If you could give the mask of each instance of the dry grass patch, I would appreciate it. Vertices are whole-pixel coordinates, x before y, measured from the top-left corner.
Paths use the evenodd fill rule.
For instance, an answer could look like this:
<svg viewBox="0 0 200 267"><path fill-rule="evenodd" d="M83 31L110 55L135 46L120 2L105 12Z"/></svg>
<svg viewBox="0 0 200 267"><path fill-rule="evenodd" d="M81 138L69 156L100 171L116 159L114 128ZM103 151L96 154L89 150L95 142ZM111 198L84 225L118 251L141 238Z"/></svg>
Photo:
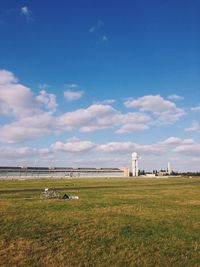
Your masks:
<svg viewBox="0 0 200 267"><path fill-rule="evenodd" d="M183 201L176 201L177 204L182 205L186 205L199 206L200 204L200 200L187 200Z"/></svg>
<svg viewBox="0 0 200 267"><path fill-rule="evenodd" d="M0 261L2 265L8 263L12 266L17 266L25 258L26 258L27 253L33 245L33 243L32 241L21 238L19 238L7 244L3 244L0 253Z"/></svg>

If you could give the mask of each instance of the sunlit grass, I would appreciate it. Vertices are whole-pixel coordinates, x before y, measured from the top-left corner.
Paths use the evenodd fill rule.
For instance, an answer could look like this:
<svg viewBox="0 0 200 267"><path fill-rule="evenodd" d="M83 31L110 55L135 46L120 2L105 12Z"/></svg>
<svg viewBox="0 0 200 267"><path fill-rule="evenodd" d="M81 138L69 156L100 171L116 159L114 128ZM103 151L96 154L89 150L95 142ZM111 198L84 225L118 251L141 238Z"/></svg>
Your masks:
<svg viewBox="0 0 200 267"><path fill-rule="evenodd" d="M1 232L1 246L0 261L3 266L153 266L189 266L200 266L199 228L200 216L200 199L199 192L200 186L198 178L194 179L89 179L76 179L16 181L0 181L1 189L24 189L52 187L62 187L67 189L60 192L61 196L65 193L79 196L79 200L47 199L40 199L40 192L25 192L4 194L0 194L1 214L0 220ZM84 190L78 189L74 190L68 188L87 186L105 186L107 185L121 185L130 187L93 189Z"/></svg>

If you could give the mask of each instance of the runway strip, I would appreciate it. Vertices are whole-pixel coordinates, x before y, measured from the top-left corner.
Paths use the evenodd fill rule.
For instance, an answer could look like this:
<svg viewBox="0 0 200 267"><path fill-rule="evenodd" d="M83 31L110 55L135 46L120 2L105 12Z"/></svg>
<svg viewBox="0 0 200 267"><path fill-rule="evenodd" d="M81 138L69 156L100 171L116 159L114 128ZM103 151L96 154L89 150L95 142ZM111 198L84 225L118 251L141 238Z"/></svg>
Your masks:
<svg viewBox="0 0 200 267"><path fill-rule="evenodd" d="M167 186L177 186L198 185L200 184L200 181L196 182L192 182L184 183L184 182L168 184L140 184L128 185L104 186L100 186L82 187L71 187L53 188L49 188L50 190L53 189L57 191L61 191L66 190L64 191L77 190L85 190L104 189L124 188L137 187L148 187ZM44 188L40 189L24 189L0 190L0 192L1 194L27 192L40 192L44 190Z"/></svg>

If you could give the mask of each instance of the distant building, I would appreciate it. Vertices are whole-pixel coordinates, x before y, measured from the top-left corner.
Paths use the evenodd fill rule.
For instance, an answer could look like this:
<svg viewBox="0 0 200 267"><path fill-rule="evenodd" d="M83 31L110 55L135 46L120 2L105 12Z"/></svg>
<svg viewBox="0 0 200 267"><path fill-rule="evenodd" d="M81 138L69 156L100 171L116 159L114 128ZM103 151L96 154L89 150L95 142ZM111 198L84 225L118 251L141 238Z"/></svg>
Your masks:
<svg viewBox="0 0 200 267"><path fill-rule="evenodd" d="M151 178L152 177L156 177L156 174L152 173L147 173L143 176Z"/></svg>
<svg viewBox="0 0 200 267"><path fill-rule="evenodd" d="M158 172L157 175L160 176L164 176L168 175L168 172L164 171L162 171L162 170Z"/></svg>
<svg viewBox="0 0 200 267"><path fill-rule="evenodd" d="M122 167L124 168L120 168L122 169L124 173L124 177L129 177L130 176L130 172L128 167Z"/></svg>
<svg viewBox="0 0 200 267"><path fill-rule="evenodd" d="M55 167L4 167L0 167L0 179L9 179L30 178L84 178L95 178L118 177L122 177L126 176L125 174L125 170L123 169L124 170L117 168L85 168ZM126 168L126 175L127 173L128 172Z"/></svg>

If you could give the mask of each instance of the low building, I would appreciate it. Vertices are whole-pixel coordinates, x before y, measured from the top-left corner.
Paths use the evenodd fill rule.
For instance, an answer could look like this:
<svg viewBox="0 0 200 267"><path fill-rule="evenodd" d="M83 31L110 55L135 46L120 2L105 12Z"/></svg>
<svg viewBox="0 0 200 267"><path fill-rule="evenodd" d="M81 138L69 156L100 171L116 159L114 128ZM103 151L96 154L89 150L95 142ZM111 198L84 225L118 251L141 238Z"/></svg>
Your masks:
<svg viewBox="0 0 200 267"><path fill-rule="evenodd" d="M168 172L164 171L159 171L157 175L160 176L164 176L168 175Z"/></svg>
<svg viewBox="0 0 200 267"><path fill-rule="evenodd" d="M125 171L121 169L117 168L86 168L56 167L26 167L22 166L24 167L0 167L0 179L7 179L34 178L93 178L120 177L124 177L125 175Z"/></svg>
<svg viewBox="0 0 200 267"><path fill-rule="evenodd" d="M124 167L120 169L123 170L124 174L124 177L129 177L130 176L130 172L128 167Z"/></svg>
<svg viewBox="0 0 200 267"><path fill-rule="evenodd" d="M148 178L155 177L156 177L156 174L152 173L147 173L146 172L145 177L150 177Z"/></svg>

